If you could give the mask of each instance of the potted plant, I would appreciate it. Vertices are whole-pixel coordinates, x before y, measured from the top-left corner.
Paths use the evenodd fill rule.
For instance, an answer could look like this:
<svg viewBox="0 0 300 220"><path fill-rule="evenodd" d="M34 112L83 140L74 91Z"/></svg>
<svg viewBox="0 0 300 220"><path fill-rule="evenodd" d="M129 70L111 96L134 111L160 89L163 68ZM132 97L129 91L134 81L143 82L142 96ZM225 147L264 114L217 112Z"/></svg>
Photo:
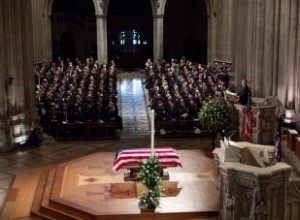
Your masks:
<svg viewBox="0 0 300 220"><path fill-rule="evenodd" d="M215 97L207 102L201 109L198 115L199 120L202 126L212 132L212 147L215 147L215 134L223 131L228 123L228 107L225 100L223 98L219 97Z"/></svg>
<svg viewBox="0 0 300 220"><path fill-rule="evenodd" d="M140 168L137 174L137 181L145 185L146 186L146 190L142 191L142 192L139 196L139 201L138 205L141 210L146 209L150 209L155 210L156 207L159 206L161 197L163 192L163 188L161 182L160 172L159 159L155 156L147 160Z"/></svg>

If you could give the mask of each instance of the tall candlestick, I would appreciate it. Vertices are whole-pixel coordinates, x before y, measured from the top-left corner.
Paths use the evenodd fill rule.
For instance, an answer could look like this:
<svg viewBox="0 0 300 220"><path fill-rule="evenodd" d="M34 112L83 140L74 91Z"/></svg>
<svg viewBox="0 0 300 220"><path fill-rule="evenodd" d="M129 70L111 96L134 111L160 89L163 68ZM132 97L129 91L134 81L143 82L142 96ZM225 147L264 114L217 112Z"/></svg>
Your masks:
<svg viewBox="0 0 300 220"><path fill-rule="evenodd" d="M151 119L151 157L155 156L154 155L154 132L155 134L154 127L154 110L151 110L151 115L150 113Z"/></svg>

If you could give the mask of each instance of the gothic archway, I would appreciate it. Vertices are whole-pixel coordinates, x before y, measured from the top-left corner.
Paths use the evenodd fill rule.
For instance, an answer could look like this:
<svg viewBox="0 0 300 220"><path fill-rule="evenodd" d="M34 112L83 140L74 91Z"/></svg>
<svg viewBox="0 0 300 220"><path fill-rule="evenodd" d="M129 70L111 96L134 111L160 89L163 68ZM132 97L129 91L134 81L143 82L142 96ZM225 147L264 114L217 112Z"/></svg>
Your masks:
<svg viewBox="0 0 300 220"><path fill-rule="evenodd" d="M192 61L199 62L205 64L207 63L207 41L208 31L207 8L207 1L203 0L168 0L166 3L164 21L164 48L165 58L169 58L174 57L178 58L184 56L188 59Z"/></svg>
<svg viewBox="0 0 300 220"><path fill-rule="evenodd" d="M95 59L97 56L96 21L95 12L95 8L92 0L54 0L52 7L52 41L53 59L55 60L58 56L62 56L64 58L73 58L78 57L82 59L88 57L93 56ZM63 33L68 33L70 38L74 40L74 47L72 48L64 46L61 42L61 37Z"/></svg>
<svg viewBox="0 0 300 220"><path fill-rule="evenodd" d="M153 27L152 8L149 0L110 0L108 5L107 32L108 37L107 41L108 47L108 58L115 60L115 61L119 67L135 67L143 65L146 59L152 56ZM138 41L134 40L138 36Z"/></svg>

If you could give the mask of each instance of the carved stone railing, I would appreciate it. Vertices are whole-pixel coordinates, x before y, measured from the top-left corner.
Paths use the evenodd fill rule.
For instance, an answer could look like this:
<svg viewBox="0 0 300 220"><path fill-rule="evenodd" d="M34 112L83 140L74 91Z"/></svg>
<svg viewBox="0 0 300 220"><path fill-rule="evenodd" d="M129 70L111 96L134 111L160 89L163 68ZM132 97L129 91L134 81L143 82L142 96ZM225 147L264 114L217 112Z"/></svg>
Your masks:
<svg viewBox="0 0 300 220"><path fill-rule="evenodd" d="M295 213L299 206L300 188L300 182L295 183L289 182L289 179L292 168L288 165L284 163L276 163L269 157L274 150L274 146L253 144L248 142L221 141L221 148L216 148L213 152L215 159L219 166L218 178L219 180L219 204L220 218L226 220L231 220L235 219L244 220L294 220L299 215Z"/></svg>
<svg viewBox="0 0 300 220"><path fill-rule="evenodd" d="M286 187L291 170L289 166L283 163L278 163L275 165L263 168L255 167L234 162L229 162L220 165L220 215L222 219L230 220L237 219L243 220L243 219L272 220L280 220L284 219L284 205L286 202Z"/></svg>
<svg viewBox="0 0 300 220"><path fill-rule="evenodd" d="M290 180L287 186L287 193L286 202L284 207L285 211L284 220L296 220L300 219L300 179L296 179L296 180Z"/></svg>

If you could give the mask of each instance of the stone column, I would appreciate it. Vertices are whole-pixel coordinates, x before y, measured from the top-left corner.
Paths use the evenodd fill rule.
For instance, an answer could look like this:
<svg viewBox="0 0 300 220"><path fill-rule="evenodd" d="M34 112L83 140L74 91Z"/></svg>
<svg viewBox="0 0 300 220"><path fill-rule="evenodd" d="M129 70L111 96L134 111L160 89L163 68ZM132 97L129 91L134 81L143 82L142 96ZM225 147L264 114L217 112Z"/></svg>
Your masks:
<svg viewBox="0 0 300 220"><path fill-rule="evenodd" d="M32 4L32 12L33 34L33 39L34 63L42 62L46 61L48 62L52 60L52 50L51 27L51 13L52 5L50 1L44 0L31 0Z"/></svg>
<svg viewBox="0 0 300 220"><path fill-rule="evenodd" d="M46 59L42 61L52 61L52 52L53 54L52 47L52 29L51 27L52 23L51 18L52 20L52 14L48 14L50 15L45 15L44 22L45 27L44 29L45 33L44 34L45 38L46 38L44 42L46 44L44 45L45 47L43 59L44 58Z"/></svg>
<svg viewBox="0 0 300 220"><path fill-rule="evenodd" d="M239 34L234 34L233 39L234 37L233 50L233 65L235 73L235 78L237 82L240 82L241 78L245 77L246 71L246 57L247 49L246 51L247 40L247 36L245 28L247 22L246 21L247 15L246 6L247 0L234 0L233 5L234 11L234 15L232 16L236 19L233 19L234 21L233 27L234 29L233 33L237 33Z"/></svg>
<svg viewBox="0 0 300 220"><path fill-rule="evenodd" d="M287 102L288 106L291 102L292 103L294 108L295 102L295 92L296 94L295 81L296 77L295 76L296 69L295 68L296 59L297 31L296 33L297 25L297 16L299 12L298 10L297 12L297 7L299 7L299 2L296 0L290 0L289 5L289 10L290 8L289 15L289 30L288 35L289 33L287 60L287 65L286 63L287 72L286 70L287 76L287 84L288 88L287 95Z"/></svg>
<svg viewBox="0 0 300 220"><path fill-rule="evenodd" d="M20 1L16 0L5 0L1 2L3 13L0 13L0 20L5 22L0 22L0 29L3 34L0 40L1 51L0 70L1 71L0 78L0 89L2 95L0 99L0 152L11 150L15 144L19 144L27 140L30 133L32 122L38 120L35 109L34 84L33 61L34 61L33 38L33 26L32 7L31 0L24 0Z"/></svg>
<svg viewBox="0 0 300 220"><path fill-rule="evenodd" d="M153 58L155 62L160 60L163 59L164 54L163 53L163 30L164 14L155 14L157 15L153 15Z"/></svg>
<svg viewBox="0 0 300 220"><path fill-rule="evenodd" d="M232 62L234 57L233 56L233 46L235 43L233 40L233 21L236 19L233 19L234 15L234 7L238 3L234 4L234 0L219 0L217 4L209 4L209 7L207 8L208 24L208 48L207 52L208 58L208 63L212 63L216 60L220 60Z"/></svg>
<svg viewBox="0 0 300 220"><path fill-rule="evenodd" d="M6 71L4 63L6 59L6 54L5 39L4 34L1 34L0 37L0 48L1 46L0 55L0 94L4 94L0 96L0 118L5 118L6 116L6 112L7 106L6 97L5 82L7 71ZM5 33L5 29L4 12L5 9L4 9L3 5L0 4L0 31L1 33Z"/></svg>
<svg viewBox="0 0 300 220"><path fill-rule="evenodd" d="M213 63L216 57L216 19L214 14L212 13L208 15L208 40L207 57L208 57L207 60L208 63Z"/></svg>
<svg viewBox="0 0 300 220"><path fill-rule="evenodd" d="M295 72L295 77L296 75L295 82L295 89L296 87L295 96L295 109L297 114L300 114L300 13L297 14L298 23L297 28L297 32L296 55Z"/></svg>
<svg viewBox="0 0 300 220"><path fill-rule="evenodd" d="M221 38L218 39L218 42L223 42L223 45L220 45L220 53L219 57L223 60L232 61L232 43L233 43L232 39L232 35L233 29L232 30L233 14L232 12L233 8L233 0L222 0L222 11L223 11L221 19L222 19L222 23L221 21L222 26L220 31L222 32L220 35Z"/></svg>
<svg viewBox="0 0 300 220"><path fill-rule="evenodd" d="M98 62L101 64L108 59L107 44L107 16L103 14L96 14L97 35L97 50Z"/></svg>

